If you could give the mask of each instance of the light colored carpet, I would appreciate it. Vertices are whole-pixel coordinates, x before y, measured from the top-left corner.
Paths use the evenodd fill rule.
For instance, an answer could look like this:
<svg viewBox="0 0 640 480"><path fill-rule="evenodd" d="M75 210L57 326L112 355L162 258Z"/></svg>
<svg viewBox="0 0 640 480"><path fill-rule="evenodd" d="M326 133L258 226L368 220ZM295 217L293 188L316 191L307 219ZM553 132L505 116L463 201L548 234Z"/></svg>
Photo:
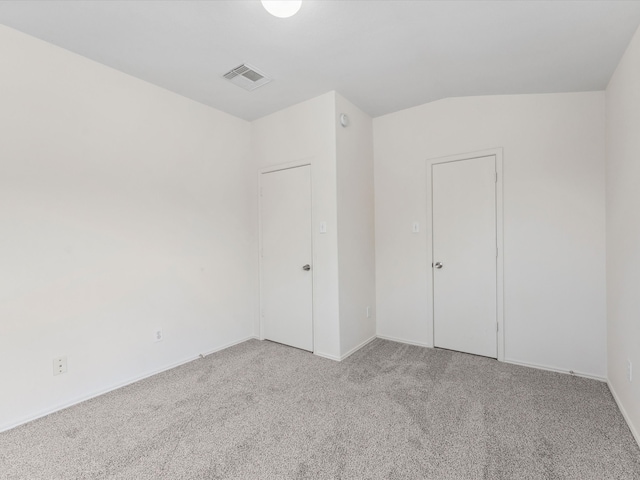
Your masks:
<svg viewBox="0 0 640 480"><path fill-rule="evenodd" d="M0 439L0 479L277 479L284 478L333 479L509 479L577 479L581 480L640 479L640 453L605 383L501 363L479 357L376 340L340 364L279 344L252 340L1 434Z"/></svg>

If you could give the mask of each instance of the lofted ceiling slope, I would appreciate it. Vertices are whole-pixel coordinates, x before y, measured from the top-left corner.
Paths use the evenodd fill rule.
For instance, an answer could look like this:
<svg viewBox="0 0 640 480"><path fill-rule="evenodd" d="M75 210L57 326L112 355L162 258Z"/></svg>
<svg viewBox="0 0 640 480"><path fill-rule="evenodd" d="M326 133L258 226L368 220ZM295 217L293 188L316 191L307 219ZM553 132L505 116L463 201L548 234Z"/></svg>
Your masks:
<svg viewBox="0 0 640 480"><path fill-rule="evenodd" d="M270 16L257 0L175 1L97 0L85 1L0 1L1 23L190 98L250 121L334 89L374 117L442 98L456 96L587 91L604 89L640 21L640 1L504 1L304 0L299 14L286 20ZM273 78L272 82L251 92L223 80L222 75L242 63L251 64Z"/></svg>

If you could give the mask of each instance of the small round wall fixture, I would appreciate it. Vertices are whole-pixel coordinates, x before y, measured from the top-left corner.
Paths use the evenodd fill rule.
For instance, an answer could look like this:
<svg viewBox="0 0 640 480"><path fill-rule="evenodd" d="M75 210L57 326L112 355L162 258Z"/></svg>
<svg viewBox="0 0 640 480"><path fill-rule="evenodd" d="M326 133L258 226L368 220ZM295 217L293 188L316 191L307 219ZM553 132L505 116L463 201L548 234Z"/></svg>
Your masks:
<svg viewBox="0 0 640 480"><path fill-rule="evenodd" d="M346 114L342 113L341 112L340 118L340 122L341 126L345 128L349 125L350 121L348 116Z"/></svg>
<svg viewBox="0 0 640 480"><path fill-rule="evenodd" d="M299 10L301 8L302 0L261 0L262 4L267 11L274 16L281 18L287 18L292 16L296 14Z"/></svg>

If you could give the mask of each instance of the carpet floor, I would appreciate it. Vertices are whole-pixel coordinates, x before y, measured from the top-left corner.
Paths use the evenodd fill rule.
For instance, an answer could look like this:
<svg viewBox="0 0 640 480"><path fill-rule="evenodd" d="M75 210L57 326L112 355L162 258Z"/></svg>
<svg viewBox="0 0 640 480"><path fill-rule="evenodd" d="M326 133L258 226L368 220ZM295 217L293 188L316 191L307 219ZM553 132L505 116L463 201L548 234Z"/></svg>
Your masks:
<svg viewBox="0 0 640 480"><path fill-rule="evenodd" d="M0 479L102 479L402 479L465 480L574 479L579 480L640 479L640 452L605 383L503 363L490 359L443 350L423 348L377 339L341 363L271 342L249 341L152 377L0 434Z"/></svg>

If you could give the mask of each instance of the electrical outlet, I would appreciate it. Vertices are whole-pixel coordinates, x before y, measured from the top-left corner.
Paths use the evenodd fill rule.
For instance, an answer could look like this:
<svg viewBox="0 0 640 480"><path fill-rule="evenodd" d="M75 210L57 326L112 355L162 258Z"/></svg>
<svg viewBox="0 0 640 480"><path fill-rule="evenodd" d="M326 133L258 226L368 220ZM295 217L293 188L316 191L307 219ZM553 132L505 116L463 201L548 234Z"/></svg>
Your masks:
<svg viewBox="0 0 640 480"><path fill-rule="evenodd" d="M368 306L366 308L366 318L370 318L371 314L371 308L372 307Z"/></svg>
<svg viewBox="0 0 640 480"><path fill-rule="evenodd" d="M630 359L628 359L627 362L627 373L628 381L631 382L632 382L632 363Z"/></svg>
<svg viewBox="0 0 640 480"><path fill-rule="evenodd" d="M163 340L163 333L161 329L157 329L159 330L155 330L154 335L154 342L158 342Z"/></svg>
<svg viewBox="0 0 640 480"><path fill-rule="evenodd" d="M63 357L58 357L53 359L53 376L62 374L67 373L67 357L65 356L61 356Z"/></svg>

